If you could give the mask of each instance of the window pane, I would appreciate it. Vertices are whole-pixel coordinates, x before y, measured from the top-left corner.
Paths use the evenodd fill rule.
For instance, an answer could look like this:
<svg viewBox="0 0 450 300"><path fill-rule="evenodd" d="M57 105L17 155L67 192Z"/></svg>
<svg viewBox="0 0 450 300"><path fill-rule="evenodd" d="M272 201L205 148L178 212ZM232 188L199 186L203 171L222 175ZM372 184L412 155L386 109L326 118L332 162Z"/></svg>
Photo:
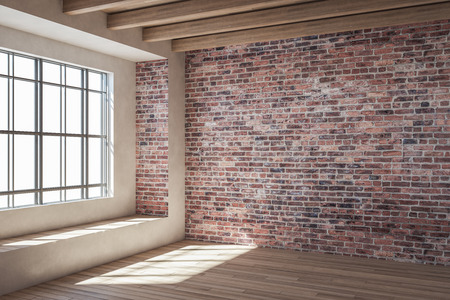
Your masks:
<svg viewBox="0 0 450 300"><path fill-rule="evenodd" d="M99 138L89 138L89 184L96 184L101 183L101 139Z"/></svg>
<svg viewBox="0 0 450 300"><path fill-rule="evenodd" d="M7 75L8 75L8 55L5 53L0 52L0 74Z"/></svg>
<svg viewBox="0 0 450 300"><path fill-rule="evenodd" d="M35 83L19 80L15 80L14 83L14 130L19 131L35 131Z"/></svg>
<svg viewBox="0 0 450 300"><path fill-rule="evenodd" d="M14 207L27 206L36 204L35 203L35 193L29 193L25 194L18 194L14 195Z"/></svg>
<svg viewBox="0 0 450 300"><path fill-rule="evenodd" d="M6 134L0 134L0 192L4 192L8 190L8 135Z"/></svg>
<svg viewBox="0 0 450 300"><path fill-rule="evenodd" d="M60 113L61 101L60 102L61 94L61 88L56 86L48 85L43 84L43 128L44 132L57 132L57 133L61 132L60 127L61 118L60 117L61 111Z"/></svg>
<svg viewBox="0 0 450 300"><path fill-rule="evenodd" d="M97 198L101 197L101 187L97 187L93 188L89 188L89 198Z"/></svg>
<svg viewBox="0 0 450 300"><path fill-rule="evenodd" d="M60 137L46 136L43 139L43 188L55 187L59 187L61 182L60 181L60 145Z"/></svg>
<svg viewBox="0 0 450 300"><path fill-rule="evenodd" d="M59 84L61 83L61 69L60 65L55 64L46 62L43 62L43 81L48 82Z"/></svg>
<svg viewBox="0 0 450 300"><path fill-rule="evenodd" d="M68 201L73 200L77 200L82 198L81 195L81 189L71 189L66 191L66 200Z"/></svg>
<svg viewBox="0 0 450 300"><path fill-rule="evenodd" d="M14 190L35 189L35 137L30 135L15 135L14 138Z"/></svg>
<svg viewBox="0 0 450 300"><path fill-rule="evenodd" d="M81 121L82 117L82 90L68 89L66 91L66 133L74 133L78 134L82 133Z"/></svg>
<svg viewBox="0 0 450 300"><path fill-rule="evenodd" d="M89 82L88 80L89 86L87 87L91 90L95 90L99 91L102 90L102 75L98 73L93 72L89 72Z"/></svg>
<svg viewBox="0 0 450 300"><path fill-rule="evenodd" d="M7 191L8 189L8 135L4 134L0 134L0 191Z"/></svg>
<svg viewBox="0 0 450 300"><path fill-rule="evenodd" d="M101 129L101 103L102 95L99 93L90 92L89 95L89 134L98 135L102 134Z"/></svg>
<svg viewBox="0 0 450 300"><path fill-rule="evenodd" d="M8 208L8 196L0 196L0 209Z"/></svg>
<svg viewBox="0 0 450 300"><path fill-rule="evenodd" d="M72 68L70 67L66 67L66 85L71 86L78 87L82 87L82 71L79 69Z"/></svg>
<svg viewBox="0 0 450 300"><path fill-rule="evenodd" d="M8 130L8 79L6 78L0 78L0 130Z"/></svg>
<svg viewBox="0 0 450 300"><path fill-rule="evenodd" d="M30 79L35 79L36 74L35 73L35 60L33 59L23 57L19 56L14 56L14 76L16 77L20 77Z"/></svg>
<svg viewBox="0 0 450 300"><path fill-rule="evenodd" d="M71 137L67 137L66 140L66 185L69 186L81 185L81 163L82 151L81 146L82 148L81 138Z"/></svg>
<svg viewBox="0 0 450 300"><path fill-rule="evenodd" d="M43 202L44 204L49 203L60 202L61 198L61 192L59 191L51 191L47 192L44 192L43 195Z"/></svg>

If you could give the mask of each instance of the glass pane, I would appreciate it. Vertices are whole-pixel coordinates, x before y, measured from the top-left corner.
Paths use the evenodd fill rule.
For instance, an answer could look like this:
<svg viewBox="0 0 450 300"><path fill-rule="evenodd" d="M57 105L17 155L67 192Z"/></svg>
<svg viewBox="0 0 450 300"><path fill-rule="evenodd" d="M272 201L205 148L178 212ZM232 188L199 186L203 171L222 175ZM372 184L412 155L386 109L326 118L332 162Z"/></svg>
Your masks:
<svg viewBox="0 0 450 300"><path fill-rule="evenodd" d="M8 135L4 134L0 134L0 191L8 191Z"/></svg>
<svg viewBox="0 0 450 300"><path fill-rule="evenodd" d="M8 196L0 196L0 209L8 208Z"/></svg>
<svg viewBox="0 0 450 300"><path fill-rule="evenodd" d="M19 56L14 56L14 76L16 77L20 77L30 79L35 79L36 74L35 69L35 60L33 59L23 57Z"/></svg>
<svg viewBox="0 0 450 300"><path fill-rule="evenodd" d="M71 86L78 87L82 87L82 71L79 69L72 68L70 67L66 67L66 85Z"/></svg>
<svg viewBox="0 0 450 300"><path fill-rule="evenodd" d="M89 72L89 82L88 80L89 86L87 87L91 90L95 90L100 91L102 90L102 77L100 73Z"/></svg>
<svg viewBox="0 0 450 300"><path fill-rule="evenodd" d="M74 137L67 137L66 140L66 186L70 186L81 185L81 171L82 143L82 139Z"/></svg>
<svg viewBox="0 0 450 300"><path fill-rule="evenodd" d="M44 192L43 195L43 202L44 204L49 203L60 202L61 198L61 194L60 191L50 191L48 192Z"/></svg>
<svg viewBox="0 0 450 300"><path fill-rule="evenodd" d="M30 135L15 135L14 138L14 190L35 189L35 137Z"/></svg>
<svg viewBox="0 0 450 300"><path fill-rule="evenodd" d="M0 78L0 130L8 130L8 79L4 78Z"/></svg>
<svg viewBox="0 0 450 300"><path fill-rule="evenodd" d="M89 184L96 184L101 183L101 139L99 138L89 138Z"/></svg>
<svg viewBox="0 0 450 300"><path fill-rule="evenodd" d="M35 193L29 193L25 194L18 194L14 195L14 207L27 206L36 204L35 203Z"/></svg>
<svg viewBox="0 0 450 300"><path fill-rule="evenodd" d="M0 74L8 75L8 55L5 53L0 52Z"/></svg>
<svg viewBox="0 0 450 300"><path fill-rule="evenodd" d="M89 198L97 198L101 197L101 187L97 187L93 188L89 188Z"/></svg>
<svg viewBox="0 0 450 300"><path fill-rule="evenodd" d="M74 133L78 134L82 133L81 121L82 117L82 90L68 89L66 91L66 133Z"/></svg>
<svg viewBox="0 0 450 300"><path fill-rule="evenodd" d="M81 189L71 189L66 191L66 200L68 201L72 200L76 200L81 199Z"/></svg>
<svg viewBox="0 0 450 300"><path fill-rule="evenodd" d="M98 93L90 92L89 95L89 134L98 135L102 134L101 129L101 103L102 95Z"/></svg>
<svg viewBox="0 0 450 300"><path fill-rule="evenodd" d="M61 100L60 102L61 95L61 91L60 87L49 85L43 84L43 128L44 132L57 132L57 133L61 132L60 127L61 117L60 119L61 111L60 113Z"/></svg>
<svg viewBox="0 0 450 300"><path fill-rule="evenodd" d="M14 80L14 130L19 131L35 131L35 83L18 80Z"/></svg>
<svg viewBox="0 0 450 300"><path fill-rule="evenodd" d="M43 139L43 187L46 188L53 187L57 187L61 186L60 177L60 141L60 137L44 136Z"/></svg>
<svg viewBox="0 0 450 300"><path fill-rule="evenodd" d="M46 62L43 62L43 81L48 82L59 84L61 83L61 69L60 65L55 64Z"/></svg>

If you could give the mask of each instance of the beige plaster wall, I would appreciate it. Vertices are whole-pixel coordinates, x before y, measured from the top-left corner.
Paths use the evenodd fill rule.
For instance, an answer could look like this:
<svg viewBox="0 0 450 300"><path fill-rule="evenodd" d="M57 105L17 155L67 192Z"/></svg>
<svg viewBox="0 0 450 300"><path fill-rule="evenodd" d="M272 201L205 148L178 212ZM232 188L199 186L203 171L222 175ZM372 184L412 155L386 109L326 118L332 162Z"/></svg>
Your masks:
<svg viewBox="0 0 450 300"><path fill-rule="evenodd" d="M166 57L169 62L169 217L150 222L126 232L119 230L112 230L106 235L101 235L103 240L89 238L80 238L49 244L45 247L31 247L29 251L10 251L0 256L0 260L10 262L1 266L3 274L7 274L12 285L5 282L0 287L0 295L103 263L174 242L183 239L185 226L184 185L185 168L184 159L184 53L170 53L170 43L145 44L141 41L140 30L133 30L120 33L108 32L105 26L101 27L105 17L102 13L91 14L70 18L60 12L62 1L48 0L24 0L18 1L0 0L0 7L4 5L58 23L55 28L61 28L61 24L101 37L100 42L106 38L118 43L133 47L150 53L148 57ZM46 32L45 37L29 33L21 25L21 31L8 27L0 26L0 47L15 51L97 69L113 73L114 103L114 113L113 136L114 141L113 178L114 195L109 198L78 201L74 202L33 207L12 209L0 211L0 239L96 221L135 214L135 176L136 170L135 133L135 69L135 62L89 50L53 39L49 39L51 32ZM67 261L67 254L72 252L82 253L81 257L74 255ZM46 260L55 258L61 263L49 264ZM139 54L125 57L143 57ZM40 271L36 272L23 271L32 269ZM0 24L2 15L0 10ZM52 25L46 22L47 27Z"/></svg>
<svg viewBox="0 0 450 300"><path fill-rule="evenodd" d="M0 238L8 237L117 217L134 214L135 210L135 78L135 62L96 52L54 40L58 35L51 29L53 22L58 30L65 26L86 33L87 37L94 35L102 39L106 39L146 52L155 59L166 57L169 61L169 217L162 220L152 227L151 238L155 245L164 245L184 238L184 178L185 174L184 153L184 53L174 53L170 51L170 43L146 43L142 41L140 28L121 31L111 31L106 28L106 14L101 12L75 16L68 16L62 13L62 1L48 0L0 0L0 6L11 8L30 15L45 19L46 37L51 36L52 31L56 34L52 39L0 26L0 47L97 69L114 73L114 196L107 199L89 200L60 204L0 211ZM21 30L27 27L20 25ZM39 23L36 19L30 21Z"/></svg>
<svg viewBox="0 0 450 300"><path fill-rule="evenodd" d="M169 118L168 122L169 130L169 145L168 152L169 172L168 192L169 211L168 226L174 227L174 237L180 240L185 238L185 53L172 53L169 57Z"/></svg>

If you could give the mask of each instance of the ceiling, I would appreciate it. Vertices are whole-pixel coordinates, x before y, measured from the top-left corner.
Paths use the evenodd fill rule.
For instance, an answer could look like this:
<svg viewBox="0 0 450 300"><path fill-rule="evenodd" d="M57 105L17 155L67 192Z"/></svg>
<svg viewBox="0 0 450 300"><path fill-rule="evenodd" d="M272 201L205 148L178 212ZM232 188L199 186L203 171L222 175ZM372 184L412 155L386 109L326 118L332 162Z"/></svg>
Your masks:
<svg viewBox="0 0 450 300"><path fill-rule="evenodd" d="M69 15L76 15L102 11L107 14L107 27L111 30L121 30L138 27L142 28L142 37L145 42L172 41L172 51L179 52L237 44L314 35L345 31L448 19L450 15L450 0L282 0L63 0L63 12Z"/></svg>

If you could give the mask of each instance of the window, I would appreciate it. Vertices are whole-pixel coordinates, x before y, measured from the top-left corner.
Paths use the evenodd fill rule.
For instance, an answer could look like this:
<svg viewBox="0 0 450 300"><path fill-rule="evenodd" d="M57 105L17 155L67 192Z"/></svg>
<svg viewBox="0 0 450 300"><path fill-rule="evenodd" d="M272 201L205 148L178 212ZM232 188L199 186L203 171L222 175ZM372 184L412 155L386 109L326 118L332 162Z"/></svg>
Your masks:
<svg viewBox="0 0 450 300"><path fill-rule="evenodd" d="M109 120L108 76L106 73L2 50L0 50L0 209L37 205L108 196L109 150L108 128Z"/></svg>

